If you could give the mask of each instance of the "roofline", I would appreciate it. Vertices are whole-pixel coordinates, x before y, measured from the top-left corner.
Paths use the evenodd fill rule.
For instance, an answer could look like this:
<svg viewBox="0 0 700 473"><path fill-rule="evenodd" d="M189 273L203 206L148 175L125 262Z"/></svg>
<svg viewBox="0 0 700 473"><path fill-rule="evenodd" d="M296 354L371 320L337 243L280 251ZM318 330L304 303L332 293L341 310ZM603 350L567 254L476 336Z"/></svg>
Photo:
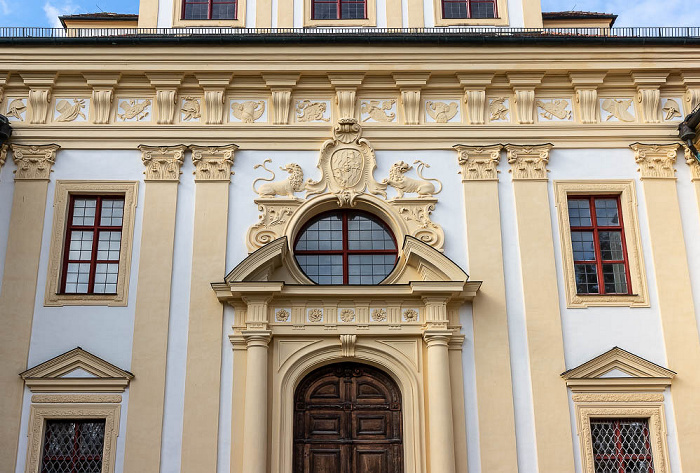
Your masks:
<svg viewBox="0 0 700 473"><path fill-rule="evenodd" d="M112 16L99 16L99 14L94 14L97 16L87 16L84 14L67 15L63 15L57 16L60 22L64 29L67 28L64 20L71 20L98 21L109 21L130 20L134 21L138 20L138 14L126 14L121 13L117 14L113 14Z"/></svg>

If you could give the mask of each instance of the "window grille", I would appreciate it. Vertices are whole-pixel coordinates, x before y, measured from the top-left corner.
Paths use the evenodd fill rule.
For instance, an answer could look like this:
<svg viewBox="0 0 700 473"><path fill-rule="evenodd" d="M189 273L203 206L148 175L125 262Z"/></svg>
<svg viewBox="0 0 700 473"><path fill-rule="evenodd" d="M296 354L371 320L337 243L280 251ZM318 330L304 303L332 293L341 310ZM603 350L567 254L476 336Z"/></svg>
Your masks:
<svg viewBox="0 0 700 473"><path fill-rule="evenodd" d="M48 420L46 424L42 457L41 473L102 473L102 457L104 444L105 420L64 420Z"/></svg>
<svg viewBox="0 0 700 473"><path fill-rule="evenodd" d="M324 20L353 19L367 19L366 0L312 0L312 15L313 19Z"/></svg>
<svg viewBox="0 0 700 473"><path fill-rule="evenodd" d="M482 19L497 18L497 13L496 0L442 0L443 19Z"/></svg>
<svg viewBox="0 0 700 473"><path fill-rule="evenodd" d="M595 468L595 473L654 473L649 431L647 419L591 419L591 430Z"/></svg>
<svg viewBox="0 0 700 473"><path fill-rule="evenodd" d="M571 233L577 292L581 294L629 294L631 286L627 253L619 196L569 196L568 201L569 221Z"/></svg>
<svg viewBox="0 0 700 473"><path fill-rule="evenodd" d="M305 274L313 281L319 284L379 284L392 271L397 259L397 248L395 239L388 227L379 218L364 212L349 211L325 213L311 220L300 232L295 244L295 257Z"/></svg>
<svg viewBox="0 0 700 473"><path fill-rule="evenodd" d="M182 18L188 20L206 20L210 19L229 20L233 20L237 19L237 0L184 0L183 5Z"/></svg>
<svg viewBox="0 0 700 473"><path fill-rule="evenodd" d="M117 283L124 211L124 197L111 197L75 195L71 196L65 242L63 270L61 281L61 292L67 294L113 294L117 292Z"/></svg>

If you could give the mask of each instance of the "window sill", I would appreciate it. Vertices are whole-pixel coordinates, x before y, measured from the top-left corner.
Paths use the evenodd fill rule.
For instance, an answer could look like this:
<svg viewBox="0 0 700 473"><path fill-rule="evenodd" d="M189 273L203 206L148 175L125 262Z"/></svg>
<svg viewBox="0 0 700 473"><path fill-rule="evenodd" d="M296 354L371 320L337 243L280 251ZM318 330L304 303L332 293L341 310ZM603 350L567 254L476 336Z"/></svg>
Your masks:
<svg viewBox="0 0 700 473"><path fill-rule="evenodd" d="M436 18L435 25L437 27L462 26L508 26L508 22L506 18L481 18L477 19L471 18L462 18L454 19Z"/></svg>
<svg viewBox="0 0 700 473"><path fill-rule="evenodd" d="M232 19L228 20L216 19L209 20L203 19L189 19L173 18L173 27L180 27L184 28L189 27L198 27L202 28L211 27L226 27L241 28L245 27L245 22L241 19Z"/></svg>
<svg viewBox="0 0 700 473"><path fill-rule="evenodd" d="M650 307L649 303L643 296L636 294L576 294L571 297L567 304L567 308L605 307Z"/></svg>
<svg viewBox="0 0 700 473"><path fill-rule="evenodd" d="M45 299L44 306L49 307L56 307L77 305L92 306L127 306L127 300L118 294L49 294Z"/></svg>
<svg viewBox="0 0 700 473"><path fill-rule="evenodd" d="M306 19L304 27L351 27L355 26L376 27L376 22L372 19L369 18L365 19L332 19L326 20Z"/></svg>

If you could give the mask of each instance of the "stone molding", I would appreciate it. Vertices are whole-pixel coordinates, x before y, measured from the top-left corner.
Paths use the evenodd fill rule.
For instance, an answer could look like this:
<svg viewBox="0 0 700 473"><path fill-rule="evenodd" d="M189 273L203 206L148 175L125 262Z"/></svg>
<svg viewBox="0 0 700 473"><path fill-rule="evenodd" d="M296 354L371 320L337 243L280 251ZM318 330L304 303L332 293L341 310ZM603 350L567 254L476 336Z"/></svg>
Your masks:
<svg viewBox="0 0 700 473"><path fill-rule="evenodd" d="M505 146L508 162L511 166L510 172L513 174L513 180L547 180L547 165L549 161L549 155L553 146L552 144L534 145L513 145L509 144Z"/></svg>
<svg viewBox="0 0 700 473"><path fill-rule="evenodd" d="M147 169L144 171L145 177L145 181L168 181L179 182L179 178L181 173L180 168L184 161L184 153L187 148L185 145L167 146L154 146L140 145L139 149L142 153L142 160Z"/></svg>
<svg viewBox="0 0 700 473"><path fill-rule="evenodd" d="M26 145L12 144L11 147L14 161L17 166L15 173L15 180L49 180L53 165L56 159L56 152L60 149L59 145L53 144L32 146L34 145Z"/></svg>
<svg viewBox="0 0 700 473"><path fill-rule="evenodd" d="M664 393L634 393L580 393L571 395L574 402L602 402L606 403L615 402L627 403L632 402L664 402Z"/></svg>
<svg viewBox="0 0 700 473"><path fill-rule="evenodd" d="M462 182L473 180L474 181L498 181L498 165L500 161L500 157L503 146L499 144L488 146L472 146L458 145L454 147L458 153L458 162L461 167Z"/></svg>
<svg viewBox="0 0 700 473"><path fill-rule="evenodd" d="M233 173L231 169L234 161L234 153L239 147L232 144L221 147L213 147L190 145L189 148L192 152L192 160L195 166L195 181L230 181L230 177Z"/></svg>
<svg viewBox="0 0 700 473"><path fill-rule="evenodd" d="M642 179L675 179L675 170L674 166L677 156L677 151L679 147L678 143L666 144L646 144L636 143L629 146L635 153L635 161L639 166L639 171Z"/></svg>
<svg viewBox="0 0 700 473"><path fill-rule="evenodd" d="M34 394L31 399L32 403L48 403L52 404L61 403L122 403L122 396L117 394L65 394Z"/></svg>

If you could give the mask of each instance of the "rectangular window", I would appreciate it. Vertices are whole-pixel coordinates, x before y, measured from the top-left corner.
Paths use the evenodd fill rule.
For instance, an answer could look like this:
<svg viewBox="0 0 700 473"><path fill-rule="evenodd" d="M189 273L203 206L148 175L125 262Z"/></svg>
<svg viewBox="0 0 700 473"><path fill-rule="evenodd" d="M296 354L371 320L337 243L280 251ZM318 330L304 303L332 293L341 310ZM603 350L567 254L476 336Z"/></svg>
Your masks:
<svg viewBox="0 0 700 473"><path fill-rule="evenodd" d="M72 195L70 200L65 242L63 270L61 281L61 292L65 294L116 294L118 276L124 214L124 196L98 196Z"/></svg>
<svg viewBox="0 0 700 473"><path fill-rule="evenodd" d="M590 422L592 441L594 468L595 473L618 473L622 472L647 473L654 473L651 444L648 423L648 419L596 419L592 418Z"/></svg>
<svg viewBox="0 0 700 473"><path fill-rule="evenodd" d="M619 196L597 196L569 196L568 201L568 210L577 294L629 294L631 286L620 200Z"/></svg>
<svg viewBox="0 0 700 473"><path fill-rule="evenodd" d="M497 18L497 13L496 0L442 0L442 14L444 19L488 19Z"/></svg>
<svg viewBox="0 0 700 473"><path fill-rule="evenodd" d="M182 18L188 20L235 20L237 17L237 0L183 0L183 5Z"/></svg>
<svg viewBox="0 0 700 473"><path fill-rule="evenodd" d="M313 20L363 19L367 18L366 0L312 0Z"/></svg>
<svg viewBox="0 0 700 473"><path fill-rule="evenodd" d="M70 420L60 419L49 419L46 423L43 445L41 467L39 471L43 473L102 473L104 441L105 437L105 419Z"/></svg>

